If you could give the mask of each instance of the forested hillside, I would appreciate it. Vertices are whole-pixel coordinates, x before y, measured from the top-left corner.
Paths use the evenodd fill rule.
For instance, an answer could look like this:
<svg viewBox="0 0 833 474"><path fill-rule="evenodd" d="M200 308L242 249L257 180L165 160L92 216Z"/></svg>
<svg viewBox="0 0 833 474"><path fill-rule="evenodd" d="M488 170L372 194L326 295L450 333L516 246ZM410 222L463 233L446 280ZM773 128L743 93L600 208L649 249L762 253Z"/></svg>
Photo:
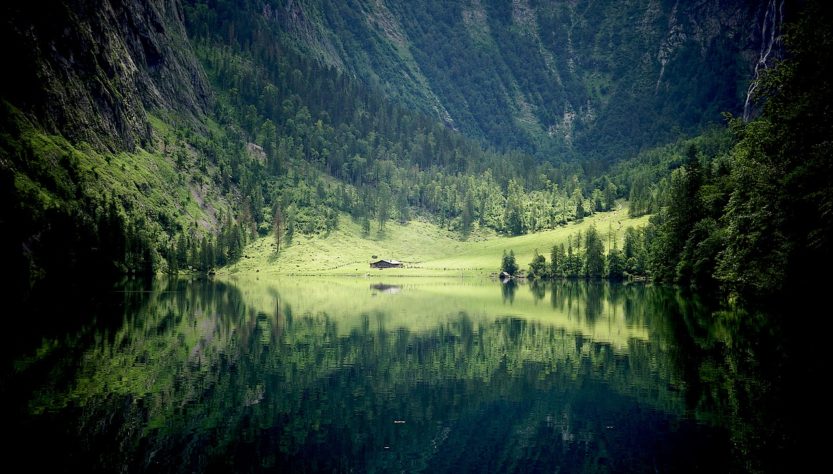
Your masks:
<svg viewBox="0 0 833 474"><path fill-rule="evenodd" d="M247 240L266 233L327 232L337 226L339 212L347 213L367 228L420 214L465 236L477 225L514 235L549 227L613 206L615 188L607 181L591 184L578 166L556 168L519 151L495 152L390 98L359 80L285 49L276 37L265 33L256 40L241 42L205 32L220 31L209 15L199 15L207 6L183 6L178 2L104 2L95 9L83 2L59 2L53 20L43 18L34 6L15 1L4 5L5 36L11 51L10 66L21 74L3 78L2 133L3 251L12 271L3 276L27 284L48 275L83 271L95 274L146 273L187 269L204 272L236 260ZM190 39L185 36L184 19L192 29Z"/></svg>
<svg viewBox="0 0 833 474"><path fill-rule="evenodd" d="M734 145L727 153L710 154L693 142L686 151L684 161L665 181L666 186L648 232L656 232L653 242L656 276L668 280L706 284L718 283L741 294L767 298L824 284L820 277L831 262L831 237L833 228L833 170L831 163L831 140L833 129L831 72L833 39L829 26L833 20L829 10L819 2L808 2L806 8L788 28L785 35L786 55L784 62L762 74L755 98L764 107L761 117L747 122L738 117L728 121Z"/></svg>
<svg viewBox="0 0 833 474"><path fill-rule="evenodd" d="M775 67L761 72L752 100L762 109L761 116L748 121L740 117L727 116L727 128L715 128L700 136L644 152L611 168L612 179L629 198L631 215L652 214L649 225L622 242L626 261L632 255L635 259L625 270L661 281L695 285L703 289L720 289L746 298L748 302L785 304L782 295L794 294L824 285L823 272L831 263L831 244L833 197L833 174L830 144L833 131L831 71L833 39L829 26L833 21L829 9L810 1L788 26L784 35L785 59Z"/></svg>
<svg viewBox="0 0 833 474"><path fill-rule="evenodd" d="M620 192L629 197L631 216L651 214L649 226L628 235L621 250L607 255L607 263L623 258L625 271L660 281L692 285L709 290L718 289L759 302L777 301L786 293L794 293L824 284L819 275L830 265L833 198L833 171L830 159L830 140L833 135L833 119L829 106L833 92L830 81L833 38L828 27L833 21L827 8L810 1L788 26L784 35L785 59L775 67L761 71L751 101L762 111L759 117L748 120L727 114L727 126L708 130L700 136L648 150L614 166L609 172ZM547 267L542 259L531 266L543 277L564 275L564 249L554 249ZM583 249L577 237L578 260L589 261L589 235ZM565 270L576 274L587 273L587 263L572 265L578 270Z"/></svg>
<svg viewBox="0 0 833 474"><path fill-rule="evenodd" d="M773 33L783 15L783 1L717 1L687 2L650 0L627 2L574 1L567 2L476 0L459 1L356 0L348 1L248 0L240 1L193 1L196 19L203 24L194 31L200 35L210 31L225 41L257 48L264 36L277 33L276 42L354 77L472 137L504 149L523 149L545 159L618 160L645 147L674 140L681 134L695 134L711 123L720 123L720 112L742 113L750 79L763 50L772 47Z"/></svg>
<svg viewBox="0 0 833 474"><path fill-rule="evenodd" d="M225 236L230 252L242 246L236 216L239 191L225 193L215 185L218 174L217 162L207 156L205 144L224 134L211 125L212 91L194 55L182 23L182 11L178 1L49 2L48 15L40 2L5 2L0 8L2 38L9 74L2 74L2 103L0 107L0 170L2 257L6 270L2 277L24 287L48 275L65 275L71 272L102 276L134 272L149 273L162 268L176 235L190 234L192 243L181 251L199 255L200 239L208 235Z"/></svg>
<svg viewBox="0 0 833 474"><path fill-rule="evenodd" d="M310 62L281 46L281 33L256 18L248 23L252 36L229 43L220 32L225 30L225 21L212 23L217 17L199 14L200 7L188 15L195 47L219 95L218 119L230 127L239 127L243 140L261 146L267 171L264 188L257 190L273 203L273 210L290 211L296 223L304 222L308 232L316 218L310 214L318 204L299 194L300 183L319 189L318 198L326 200L335 193L328 208L341 210L366 223L374 219L381 228L392 217L406 223L412 210L427 212L442 225L467 234L475 224L515 235L546 228L595 212L610 209L617 195L615 186L606 178L590 184L580 166L537 161L532 155L519 151L495 152L420 113L388 99L381 92L354 79L336 69ZM335 177L338 184L316 182L320 176Z"/></svg>

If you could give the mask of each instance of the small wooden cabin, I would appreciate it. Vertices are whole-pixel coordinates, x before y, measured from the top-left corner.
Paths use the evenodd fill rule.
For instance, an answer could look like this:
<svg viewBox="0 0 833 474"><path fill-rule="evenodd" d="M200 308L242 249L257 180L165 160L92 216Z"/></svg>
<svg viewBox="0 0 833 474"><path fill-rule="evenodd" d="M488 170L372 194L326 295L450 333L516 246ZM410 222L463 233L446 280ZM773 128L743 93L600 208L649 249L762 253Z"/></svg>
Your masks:
<svg viewBox="0 0 833 474"><path fill-rule="evenodd" d="M383 269L388 268L402 268L403 266L402 262L395 260L391 260L383 259L373 262L371 262L370 265L371 268Z"/></svg>

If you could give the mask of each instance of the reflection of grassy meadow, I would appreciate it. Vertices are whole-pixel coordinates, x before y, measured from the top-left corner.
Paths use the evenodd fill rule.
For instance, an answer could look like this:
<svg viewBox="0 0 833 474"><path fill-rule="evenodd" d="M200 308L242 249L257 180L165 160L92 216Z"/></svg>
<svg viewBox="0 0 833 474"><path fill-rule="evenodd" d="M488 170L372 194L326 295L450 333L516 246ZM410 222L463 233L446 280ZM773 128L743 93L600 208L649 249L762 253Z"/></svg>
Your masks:
<svg viewBox="0 0 833 474"><path fill-rule="evenodd" d="M283 245L278 255L275 250L275 243L272 237L258 239L246 248L242 260L221 272L226 274L247 273L263 273L293 275L348 275L413 276L470 276L487 275L498 270L503 250L513 250L522 269L531 261L536 250L548 258L553 244L566 243L568 237L595 225L607 246L609 233L613 234L621 246L626 227L643 227L647 222L647 216L633 219L628 217L627 206L615 211L595 214L582 221L547 231L514 237L500 236L479 231L462 241L457 234L443 229L431 223L415 220L403 225L390 221L383 232L378 232L375 225L369 236L363 236L359 224L342 215L338 229L327 235L296 235L290 245ZM371 270L368 265L374 256L403 261L407 267L402 269Z"/></svg>
<svg viewBox="0 0 833 474"><path fill-rule="evenodd" d="M305 315L326 314L336 322L340 334L346 334L369 321L372 326L389 331L401 328L418 332L433 328L464 313L475 325L490 324L501 317L512 317L553 326L569 333L581 335L594 341L609 344L617 351L626 351L630 340L648 340L648 332L644 321L635 321L626 317L623 294L628 288L601 283L581 284L567 282L544 288L526 284L517 285L512 289L493 281L446 278L395 278L387 281L376 278L311 277L279 278L245 276L228 280L239 288L250 307L267 314L274 314L279 306L290 306L294 314ZM378 289L381 281L395 287Z"/></svg>

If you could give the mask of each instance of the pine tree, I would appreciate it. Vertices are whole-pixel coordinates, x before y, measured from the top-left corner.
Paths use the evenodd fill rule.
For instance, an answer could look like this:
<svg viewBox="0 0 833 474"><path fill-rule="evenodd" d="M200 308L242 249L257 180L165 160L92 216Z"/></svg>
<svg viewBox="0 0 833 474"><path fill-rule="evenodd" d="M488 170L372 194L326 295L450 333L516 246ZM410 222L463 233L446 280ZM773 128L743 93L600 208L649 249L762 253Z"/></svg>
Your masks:
<svg viewBox="0 0 833 474"><path fill-rule="evenodd" d="M554 245L551 251L551 259L550 276L554 278L564 277L565 257L565 249L563 243L562 244Z"/></svg>
<svg viewBox="0 0 833 474"><path fill-rule="evenodd" d="M410 219L410 212L408 200L408 195L405 190L401 190L397 196L397 207L400 224L406 224Z"/></svg>
<svg viewBox="0 0 833 474"><path fill-rule="evenodd" d="M591 226L587 231L585 237L585 258L584 273L586 277L596 279L601 278L604 274L604 253L603 244L595 227Z"/></svg>
<svg viewBox="0 0 833 474"><path fill-rule="evenodd" d="M615 202L617 194L617 187L612 181L608 180L607 181L604 191L605 201L605 206L607 211L613 210L615 206Z"/></svg>
<svg viewBox="0 0 833 474"><path fill-rule="evenodd" d="M578 258L577 254L574 253L572 239L568 238L568 243L565 262L564 267L564 276L570 278L577 278L579 270L577 263Z"/></svg>
<svg viewBox="0 0 833 474"><path fill-rule="evenodd" d="M474 204L473 199L470 193L466 193L465 199L461 215L461 222L463 235L466 236L471 232L472 225L474 220Z"/></svg>
<svg viewBox="0 0 833 474"><path fill-rule="evenodd" d="M549 275L545 257L542 255L540 255L536 249L534 252L534 256L532 260L529 265L529 272L528 277L532 279L541 278L547 278Z"/></svg>
<svg viewBox="0 0 833 474"><path fill-rule="evenodd" d="M624 277L624 260L622 251L617 248L614 243L614 247L608 253L606 265L607 271L606 273L608 278L612 280L622 280Z"/></svg>
<svg viewBox="0 0 833 474"><path fill-rule="evenodd" d="M585 216L584 202L583 201L584 199L580 188L577 187L573 192L572 200L573 200L575 207L575 220L582 220Z"/></svg>
<svg viewBox="0 0 833 474"><path fill-rule="evenodd" d="M166 259L168 263L168 272L171 274L177 274L179 269L178 262L176 244L173 242L171 242L168 248L166 255Z"/></svg>
<svg viewBox="0 0 833 474"><path fill-rule="evenodd" d="M518 269L514 253L511 249L508 254L504 249L501 270L501 271L513 276L517 273Z"/></svg>
<svg viewBox="0 0 833 474"><path fill-rule="evenodd" d="M283 237L284 229L284 219L283 214L279 205L275 209L273 217L273 234L276 245L276 253L280 253L281 242Z"/></svg>
<svg viewBox="0 0 833 474"><path fill-rule="evenodd" d="M513 235L520 235L526 232L526 228L524 216L524 211L523 198L524 194L523 187L517 180L511 179L509 182L505 214L505 221L508 232Z"/></svg>
<svg viewBox="0 0 833 474"><path fill-rule="evenodd" d="M383 231L389 216L391 193L390 186L386 183L380 183L377 200L377 215L379 226L379 231Z"/></svg>

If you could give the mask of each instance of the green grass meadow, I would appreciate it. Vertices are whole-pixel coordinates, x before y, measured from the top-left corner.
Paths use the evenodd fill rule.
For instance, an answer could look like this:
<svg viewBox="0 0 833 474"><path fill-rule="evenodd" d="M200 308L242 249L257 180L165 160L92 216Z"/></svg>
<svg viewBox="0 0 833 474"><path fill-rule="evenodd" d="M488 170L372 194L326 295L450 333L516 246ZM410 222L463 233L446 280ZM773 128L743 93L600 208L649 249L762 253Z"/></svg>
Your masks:
<svg viewBox="0 0 833 474"><path fill-rule="evenodd" d="M288 246L284 241L278 253L273 236L260 238L248 245L241 260L237 263L220 271L221 274L257 273L289 275L341 275L420 276L484 276L498 271L503 251L513 250L520 268L526 269L536 250L548 258L553 244L566 243L568 237L595 225L607 245L615 238L620 246L626 227L641 227L647 224L649 217L629 218L626 205L620 205L616 211L595 214L581 221L551 230L514 237L501 236L493 233L476 232L464 240L458 234L421 220L415 220L403 225L389 222L382 233L374 226L369 235L363 236L359 224L344 216L341 217L338 229L326 235L297 235ZM405 264L404 268L379 270L370 268L369 263L376 258L400 260Z"/></svg>

